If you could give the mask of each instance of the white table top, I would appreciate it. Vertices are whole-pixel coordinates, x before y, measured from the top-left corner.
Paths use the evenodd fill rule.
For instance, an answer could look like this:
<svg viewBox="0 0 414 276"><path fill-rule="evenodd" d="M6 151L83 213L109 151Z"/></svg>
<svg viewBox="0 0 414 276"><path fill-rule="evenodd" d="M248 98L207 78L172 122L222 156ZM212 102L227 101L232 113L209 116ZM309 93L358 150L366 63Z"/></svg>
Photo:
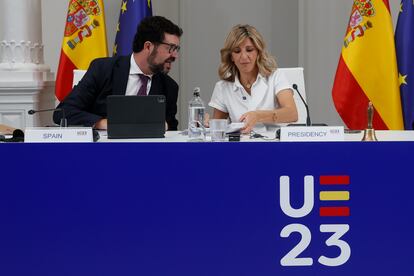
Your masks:
<svg viewBox="0 0 414 276"><path fill-rule="evenodd" d="M375 131L378 141L414 141L414 131L383 131L379 130ZM361 141L363 137L364 133L363 130L361 133L353 134L345 134L345 140L348 141Z"/></svg>
<svg viewBox="0 0 414 276"><path fill-rule="evenodd" d="M187 142L188 138L185 134L184 136L181 131L170 131L166 132L165 138L125 139L108 139L106 131L100 131L100 138L99 142L148 142L152 143L157 142ZM377 130L376 135L378 141L414 141L414 131L383 131ZM263 134L267 138L258 138L252 139L247 135L242 135L241 140L243 142L277 142L280 140L275 139L275 132L268 132ZM361 141L364 133L362 130L360 133L345 134L345 141ZM211 137L207 137L207 142L211 141Z"/></svg>

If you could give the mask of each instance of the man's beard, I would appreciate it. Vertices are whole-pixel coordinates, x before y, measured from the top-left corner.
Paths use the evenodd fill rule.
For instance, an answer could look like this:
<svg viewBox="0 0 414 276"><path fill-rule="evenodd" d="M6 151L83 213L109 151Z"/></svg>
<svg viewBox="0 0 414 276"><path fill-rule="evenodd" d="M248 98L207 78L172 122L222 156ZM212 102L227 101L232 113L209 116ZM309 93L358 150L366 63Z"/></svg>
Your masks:
<svg viewBox="0 0 414 276"><path fill-rule="evenodd" d="M155 59L157 55L158 51L156 48L150 55L147 60L149 67L153 74L158 74L156 73L164 72L164 66L166 62L174 62L176 58L172 57L171 57L165 60L164 62L160 63L155 63Z"/></svg>

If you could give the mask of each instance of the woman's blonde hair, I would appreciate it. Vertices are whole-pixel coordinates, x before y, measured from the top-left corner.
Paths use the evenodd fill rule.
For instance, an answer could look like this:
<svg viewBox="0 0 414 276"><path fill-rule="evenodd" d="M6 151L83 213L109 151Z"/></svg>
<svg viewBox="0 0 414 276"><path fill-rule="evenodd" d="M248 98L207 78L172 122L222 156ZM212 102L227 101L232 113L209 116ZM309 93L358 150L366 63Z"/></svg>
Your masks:
<svg viewBox="0 0 414 276"><path fill-rule="evenodd" d="M234 82L236 76L239 72L231 57L232 53L236 47L239 47L242 42L247 38L250 38L256 48L258 52L256 63L260 74L266 77L276 70L277 66L276 62L274 57L270 55L266 49L266 45L262 36L253 26L247 25L239 25L234 26L228 35L225 42L224 47L220 52L221 54L221 63L218 71L220 79L228 81Z"/></svg>

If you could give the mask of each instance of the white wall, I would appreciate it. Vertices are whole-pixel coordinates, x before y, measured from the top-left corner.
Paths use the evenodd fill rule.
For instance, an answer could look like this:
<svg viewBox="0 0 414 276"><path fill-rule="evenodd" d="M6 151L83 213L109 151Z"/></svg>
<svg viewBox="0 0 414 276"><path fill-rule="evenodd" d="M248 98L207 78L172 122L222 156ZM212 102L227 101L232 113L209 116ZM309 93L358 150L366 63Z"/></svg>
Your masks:
<svg viewBox="0 0 414 276"><path fill-rule="evenodd" d="M331 91L346 28L348 22L352 4L350 1L314 0L310 1L300 0L300 31L299 35L300 55L300 65L305 68L305 72L307 100L310 106L310 112L313 123L325 123L334 125L342 123L334 108L331 95Z"/></svg>
<svg viewBox="0 0 414 276"><path fill-rule="evenodd" d="M223 45L225 37L232 26L239 23L247 23L256 26L266 39L271 52L276 56L279 66L286 67L299 65L305 67L306 90L312 117L314 122L324 122L330 124L342 124L332 104L331 90L345 30L353 1L334 0L177 0L153 0L153 14L166 16L183 28L182 49L179 61L175 63L171 75L180 83L179 115L180 127L185 128L187 113L187 104L194 86L201 86L203 98L207 103L217 78L217 69L220 61L219 50ZM68 0L42 0L43 43L45 44L45 62L56 73L67 10ZM104 0L109 51L111 54L121 0ZM395 21L398 12L399 0L390 0Z"/></svg>
<svg viewBox="0 0 414 276"><path fill-rule="evenodd" d="M272 53L276 56L281 66L296 66L298 62L298 38L297 34L298 22L298 10L297 1L252 0L211 0L207 1L199 0L180 0L180 23L185 32L182 40L183 52L181 56L181 114L182 128L186 122L186 113L187 103L191 97L192 89L198 85L201 89L202 97L207 104L211 96L214 85L218 78L217 70L220 62L220 50L223 46L226 37L232 26L241 23L254 25L264 36Z"/></svg>

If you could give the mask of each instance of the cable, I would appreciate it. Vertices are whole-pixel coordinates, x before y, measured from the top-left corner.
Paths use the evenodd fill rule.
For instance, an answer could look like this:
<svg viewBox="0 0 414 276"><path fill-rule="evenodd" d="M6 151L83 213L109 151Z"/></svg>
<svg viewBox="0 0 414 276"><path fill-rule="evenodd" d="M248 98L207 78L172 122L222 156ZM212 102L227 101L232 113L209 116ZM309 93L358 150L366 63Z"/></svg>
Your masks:
<svg viewBox="0 0 414 276"><path fill-rule="evenodd" d="M278 140L278 138L276 135L274 138L270 138L267 136L257 133L253 131L250 132L250 137L248 138L253 139L261 139L265 141L269 141Z"/></svg>

